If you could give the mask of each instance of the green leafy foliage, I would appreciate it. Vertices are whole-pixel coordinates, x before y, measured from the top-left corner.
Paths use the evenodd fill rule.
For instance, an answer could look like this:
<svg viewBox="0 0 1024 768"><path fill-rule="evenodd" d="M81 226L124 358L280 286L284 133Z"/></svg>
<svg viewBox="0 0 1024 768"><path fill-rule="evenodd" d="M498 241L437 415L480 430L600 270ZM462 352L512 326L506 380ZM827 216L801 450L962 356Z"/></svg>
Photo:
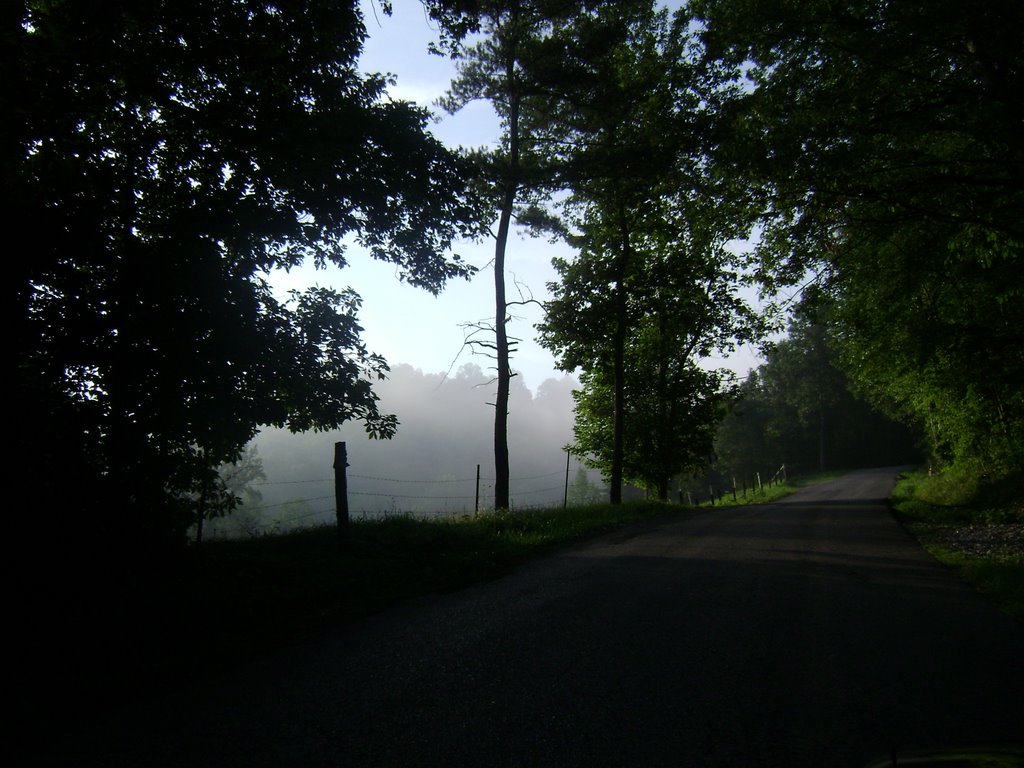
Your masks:
<svg viewBox="0 0 1024 768"><path fill-rule="evenodd" d="M357 60L366 31L353 0L274 4L228 1L115 3L98 12L90 2L25 2L6 43L2 185L11 215L32 244L11 266L17 440L24 448L18 468L34 505L57 512L68 539L146 536L175 547L194 518L196 499L204 499L216 466L235 460L261 423L299 430L332 428L356 418L375 436L388 437L396 427L395 417L379 413L370 382L387 374L387 364L361 344L357 293L316 288L282 301L269 287L268 273L303 263L346 265L346 243L354 240L397 266L405 280L434 292L470 267L444 254L458 236L475 231L478 212L465 193L466 167L425 130L426 111L407 103L383 98L385 78L359 74ZM48 475L68 464L67 482L52 483Z"/></svg>
<svg viewBox="0 0 1024 768"><path fill-rule="evenodd" d="M625 396L623 476L626 482L648 490L661 500L669 500L669 483L677 475L695 471L705 466L712 454L716 427L723 416L731 394L730 388L723 385L720 373L706 371L687 361L681 366L673 366L671 371L657 369L657 361L631 351L627 354ZM582 389L574 393L576 402L573 451L585 457L589 465L601 470L605 478L611 475L614 399L612 387L600 371L582 373Z"/></svg>
<svg viewBox="0 0 1024 768"><path fill-rule="evenodd" d="M1021 472L1024 421L1022 328L1024 324L1024 233L1022 229L1024 153L1024 59L1019 41L1024 5L1006 0L973 3L968 14L958 2L898 3L869 0L840 4L815 0L784 4L754 0L699 0L690 5L701 27L706 63L717 72L731 71L738 88L717 113L716 125L724 138L715 159L730 173L744 177L763 206L762 278L769 289L804 281L810 270L832 298L842 367L863 393L923 426L936 456L947 463L978 462L999 473Z"/></svg>
<svg viewBox="0 0 1024 768"><path fill-rule="evenodd" d="M1017 300L1022 289L1019 246L1015 257L1001 257L989 244L974 242L969 246L948 242L940 232L922 227L903 232L871 251L864 249L844 261L844 270L836 285L836 322L840 329L841 362L861 389L878 402L893 402L904 417L923 425L933 456L940 462L988 464L989 471L1006 472L1024 469L1024 389L1024 349L1019 332L1024 323L1024 300ZM912 247L900 245L913 237ZM993 257L1000 263L985 265Z"/></svg>
<svg viewBox="0 0 1024 768"><path fill-rule="evenodd" d="M901 514L909 521L948 525L977 523L981 524L1024 523L1024 482L1020 478L984 477L964 468L952 468L939 472L907 472L902 475L892 497Z"/></svg>
<svg viewBox="0 0 1024 768"><path fill-rule="evenodd" d="M688 53L688 18L682 13L671 19L648 2L603 8L566 31L565 46L576 89L571 99L549 105L560 113L561 137L550 136L553 151L562 153L571 193L562 206L572 242L580 249L576 259L555 261L561 282L553 284L540 337L566 370L582 369L583 390L577 397L576 451L591 458L607 475L612 501L620 500L624 477L643 484L666 498L669 477L708 456L710 435L726 395L719 376L699 371L693 360L756 334L758 323L736 293L740 281L738 260L724 248L727 241L744 230L743 205L728 184L709 173L702 130L706 128L709 90Z"/></svg>

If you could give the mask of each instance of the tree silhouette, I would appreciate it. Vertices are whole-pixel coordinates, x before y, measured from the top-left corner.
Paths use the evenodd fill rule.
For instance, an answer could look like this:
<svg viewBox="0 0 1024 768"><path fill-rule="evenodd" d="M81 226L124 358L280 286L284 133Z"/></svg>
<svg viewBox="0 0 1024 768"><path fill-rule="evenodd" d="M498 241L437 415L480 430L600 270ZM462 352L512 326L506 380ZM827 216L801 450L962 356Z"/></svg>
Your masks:
<svg viewBox="0 0 1024 768"><path fill-rule="evenodd" d="M557 0L514 0L510 2L457 3L436 1L427 4L443 29L443 42L457 63L459 72L441 106L454 113L473 100L488 100L503 124L500 145L495 151L475 151L468 155L477 164L479 181L497 211L497 229L494 235L494 323L474 323L471 344L484 349L495 360L496 380L494 442L496 509L509 508L508 400L512 372L510 361L517 340L508 335L509 307L517 303L506 298L506 258L508 238L514 222L532 225L541 214L539 204L553 188L555 176L537 139L552 117L536 106L555 84L561 84L563 51L552 43L552 32L567 19L586 11L586 3ZM482 35L482 39L466 44L470 31Z"/></svg>
<svg viewBox="0 0 1024 768"><path fill-rule="evenodd" d="M305 262L345 266L352 241L398 266L404 279L433 292L471 268L444 253L478 218L464 194L464 167L425 130L426 112L410 104L383 98L385 78L356 70L365 30L354 0L323 0L287 5L231 0L120 3L102 8L74 0L21 4L14 29L6 26L2 185L9 214L30 237L31 245L13 264L8 286L13 325L16 467L32 505L56 514L70 543L147 537L151 544L179 545L216 466L235 459L261 423L299 430L329 428L357 418L371 434L386 437L395 429L395 417L378 412L371 382L387 373L387 364L361 343L357 293L316 288L281 300L270 288L269 274ZM58 465L68 482L51 482Z"/></svg>

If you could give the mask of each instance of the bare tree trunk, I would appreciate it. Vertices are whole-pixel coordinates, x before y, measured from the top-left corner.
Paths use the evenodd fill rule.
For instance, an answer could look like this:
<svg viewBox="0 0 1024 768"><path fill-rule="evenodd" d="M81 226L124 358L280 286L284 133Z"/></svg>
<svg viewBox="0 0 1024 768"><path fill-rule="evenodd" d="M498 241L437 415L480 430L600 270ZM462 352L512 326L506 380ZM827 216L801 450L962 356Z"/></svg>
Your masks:
<svg viewBox="0 0 1024 768"><path fill-rule="evenodd" d="M495 403L494 440L495 473L494 509L508 509L510 505L510 476L507 432L508 416L508 405L511 375L509 346L507 330L507 305L505 285L505 258L512 213L518 188L520 146L519 127L520 99L515 82L514 58L510 55L506 62L506 75L510 88L508 125L509 137L509 167L502 201L495 247L494 273L495 289L495 342L497 377L497 391Z"/></svg>
<svg viewBox="0 0 1024 768"><path fill-rule="evenodd" d="M495 405L494 438L495 474L494 509L508 509L510 505L509 491L510 483L509 458L507 434L508 406L511 375L506 320L506 307L504 276L505 249L509 227L510 211L503 205L496 244L494 270L495 274L495 319L497 386ZM506 194L506 201L513 195Z"/></svg>

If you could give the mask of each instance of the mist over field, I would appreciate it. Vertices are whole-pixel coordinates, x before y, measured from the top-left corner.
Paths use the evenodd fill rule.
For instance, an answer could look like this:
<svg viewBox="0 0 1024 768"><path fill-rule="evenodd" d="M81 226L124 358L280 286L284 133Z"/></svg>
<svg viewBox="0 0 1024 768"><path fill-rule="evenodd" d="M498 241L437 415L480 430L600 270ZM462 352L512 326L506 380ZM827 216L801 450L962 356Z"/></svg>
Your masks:
<svg viewBox="0 0 1024 768"><path fill-rule="evenodd" d="M357 422L337 431L297 434L274 428L263 429L254 442L266 479L253 484L263 499L247 504L226 518L213 521L213 535L243 535L334 522L333 454L335 441L347 442L350 514L354 517L409 513L419 515L473 513L475 501L477 464L481 465L480 509L492 507L493 463L493 383L479 365L469 363L449 375L423 372L409 365L395 365L387 379L375 384L382 412L397 414L401 426L392 440L370 440ZM517 376L512 379L509 419L509 438L513 508L560 505L565 493L566 445L572 438L574 377L544 380L534 393ZM579 493L579 462L574 456L570 461L570 481ZM588 491L597 492L601 482L598 473L590 471Z"/></svg>

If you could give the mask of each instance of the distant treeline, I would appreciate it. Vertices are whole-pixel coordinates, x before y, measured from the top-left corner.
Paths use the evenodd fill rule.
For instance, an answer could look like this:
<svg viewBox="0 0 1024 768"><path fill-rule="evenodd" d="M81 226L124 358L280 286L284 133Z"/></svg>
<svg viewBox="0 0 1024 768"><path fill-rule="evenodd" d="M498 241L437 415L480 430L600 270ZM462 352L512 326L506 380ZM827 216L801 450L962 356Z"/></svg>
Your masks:
<svg viewBox="0 0 1024 768"><path fill-rule="evenodd" d="M837 363L836 355L827 342L824 325L806 314L791 321L787 338L766 349L766 362L748 376L739 389L739 397L719 427L710 471L726 480L751 476L756 472L775 471L784 463L789 473L804 474L834 470L921 463L923 456L921 436L911 427L878 410L859 397Z"/></svg>

